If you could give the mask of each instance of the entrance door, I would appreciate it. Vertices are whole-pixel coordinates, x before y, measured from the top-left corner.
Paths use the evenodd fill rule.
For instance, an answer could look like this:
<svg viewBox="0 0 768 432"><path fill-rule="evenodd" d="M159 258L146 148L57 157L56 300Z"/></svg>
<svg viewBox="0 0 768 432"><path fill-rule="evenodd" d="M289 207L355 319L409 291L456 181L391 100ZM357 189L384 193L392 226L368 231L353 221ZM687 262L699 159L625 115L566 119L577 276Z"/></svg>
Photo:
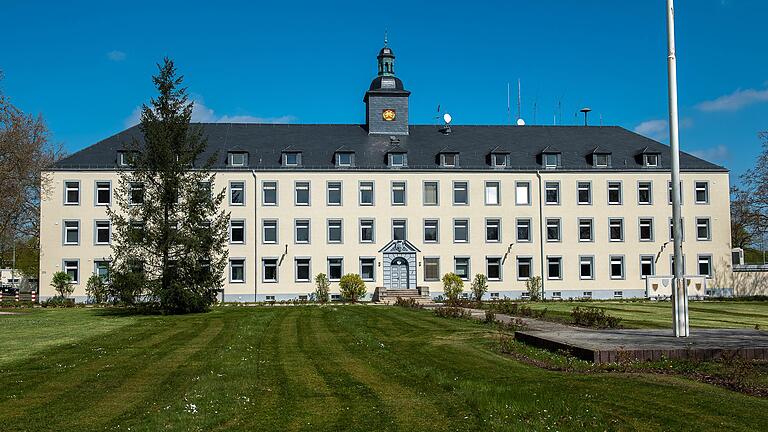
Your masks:
<svg viewBox="0 0 768 432"><path fill-rule="evenodd" d="M390 270L391 272L391 289L405 289L409 288L408 273L408 264L406 260L402 258L397 258L392 261Z"/></svg>

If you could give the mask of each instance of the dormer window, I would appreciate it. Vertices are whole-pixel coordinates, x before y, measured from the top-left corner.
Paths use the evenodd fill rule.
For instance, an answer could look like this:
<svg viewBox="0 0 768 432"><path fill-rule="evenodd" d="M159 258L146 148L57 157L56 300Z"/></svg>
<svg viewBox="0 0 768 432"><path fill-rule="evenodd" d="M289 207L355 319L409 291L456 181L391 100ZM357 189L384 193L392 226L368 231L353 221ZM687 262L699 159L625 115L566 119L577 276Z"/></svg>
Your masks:
<svg viewBox="0 0 768 432"><path fill-rule="evenodd" d="M228 157L228 162L230 166L235 167L243 167L247 166L248 162L248 154L245 152L229 152Z"/></svg>
<svg viewBox="0 0 768 432"><path fill-rule="evenodd" d="M118 166L125 167L132 166L135 162L136 155L134 154L137 152L129 151L118 151Z"/></svg>
<svg viewBox="0 0 768 432"><path fill-rule="evenodd" d="M295 167L300 166L302 161L301 152L283 152L283 166L291 167Z"/></svg>
<svg viewBox="0 0 768 432"><path fill-rule="evenodd" d="M560 153L543 153L542 157L543 159L543 164L544 168L549 169L557 169L560 165Z"/></svg>
<svg viewBox="0 0 768 432"><path fill-rule="evenodd" d="M443 167L454 167L458 166L458 153L442 153L440 156L440 165Z"/></svg>
<svg viewBox="0 0 768 432"><path fill-rule="evenodd" d="M610 155L606 154L596 154L595 157L594 162L594 166L597 167L608 167L609 163Z"/></svg>
<svg viewBox="0 0 768 432"><path fill-rule="evenodd" d="M657 154L645 154L644 157L644 165L647 167L658 167L659 163L659 155Z"/></svg>
<svg viewBox="0 0 768 432"><path fill-rule="evenodd" d="M507 154L499 153L495 153L491 154L491 165L496 168L502 168L507 166L508 164L508 156Z"/></svg>
<svg viewBox="0 0 768 432"><path fill-rule="evenodd" d="M389 167L403 167L407 166L407 157L406 153L389 153Z"/></svg>
<svg viewBox="0 0 768 432"><path fill-rule="evenodd" d="M336 152L336 160L335 162L337 167L349 167L353 166L354 160L354 153L350 152Z"/></svg>

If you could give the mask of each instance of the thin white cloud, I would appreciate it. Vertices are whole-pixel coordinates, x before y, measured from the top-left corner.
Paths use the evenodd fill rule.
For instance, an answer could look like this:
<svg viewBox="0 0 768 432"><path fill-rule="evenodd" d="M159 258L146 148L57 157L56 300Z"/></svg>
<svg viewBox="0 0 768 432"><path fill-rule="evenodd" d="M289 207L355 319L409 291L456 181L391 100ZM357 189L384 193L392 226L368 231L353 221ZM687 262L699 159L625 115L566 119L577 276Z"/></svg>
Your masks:
<svg viewBox="0 0 768 432"><path fill-rule="evenodd" d="M663 119L656 119L642 122L634 128L634 131L639 134L653 139L658 140L668 137L669 131L668 121Z"/></svg>
<svg viewBox="0 0 768 432"><path fill-rule="evenodd" d="M726 146L721 144L714 147L690 151L689 153L695 156L708 161L721 163L725 161L730 159L731 156L729 148Z"/></svg>
<svg viewBox="0 0 768 432"><path fill-rule="evenodd" d="M191 119L192 122L208 123L258 123L281 124L294 123L297 119L295 116L289 115L270 117L266 117L247 115L217 115L214 110L206 106L201 99L193 100L194 104ZM136 107L124 122L125 127L130 127L139 123L141 116L141 107Z"/></svg>
<svg viewBox="0 0 768 432"><path fill-rule="evenodd" d="M112 61L118 62L123 61L126 59L127 55L125 52L117 50L113 50L106 53L107 58Z"/></svg>
<svg viewBox="0 0 768 432"><path fill-rule="evenodd" d="M749 105L764 102L768 102L768 88L764 89L739 89L730 94L724 95L712 100L699 103L696 107L699 111L710 112L736 111Z"/></svg>

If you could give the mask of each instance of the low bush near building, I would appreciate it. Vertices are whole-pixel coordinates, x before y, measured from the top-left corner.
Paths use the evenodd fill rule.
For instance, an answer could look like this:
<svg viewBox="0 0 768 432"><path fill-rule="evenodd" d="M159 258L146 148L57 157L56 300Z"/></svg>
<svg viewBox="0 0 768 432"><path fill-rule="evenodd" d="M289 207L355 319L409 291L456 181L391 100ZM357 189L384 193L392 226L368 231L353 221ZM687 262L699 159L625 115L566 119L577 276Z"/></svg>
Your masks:
<svg viewBox="0 0 768 432"><path fill-rule="evenodd" d="M439 317L446 318L463 318L467 319L471 318L471 314L467 311L459 307L454 307L446 306L444 307L439 307L434 310L435 315Z"/></svg>
<svg viewBox="0 0 768 432"><path fill-rule="evenodd" d="M410 298L405 299L400 297L397 297L395 302L394 305L406 308L417 309L422 309L423 307L416 299Z"/></svg>
<svg viewBox="0 0 768 432"><path fill-rule="evenodd" d="M463 290L464 283L460 276L454 273L446 273L442 279L444 294L449 304L454 304L459 298Z"/></svg>
<svg viewBox="0 0 768 432"><path fill-rule="evenodd" d="M575 307L571 312L571 316L573 324L581 326L601 329L608 328L619 328L621 319L607 314L602 308L588 307L583 308L579 307Z"/></svg>
<svg viewBox="0 0 768 432"><path fill-rule="evenodd" d="M69 299L62 296L54 296L56 297L51 297L40 303L44 307L74 307L75 303L74 299Z"/></svg>
<svg viewBox="0 0 768 432"><path fill-rule="evenodd" d="M326 274L324 273L319 273L315 278L316 289L315 294L315 299L321 303L325 303L329 301L329 293L330 283Z"/></svg>
<svg viewBox="0 0 768 432"><path fill-rule="evenodd" d="M356 302L366 294L366 286L359 274L350 273L345 275L340 279L339 286L342 298L353 303Z"/></svg>
<svg viewBox="0 0 768 432"><path fill-rule="evenodd" d="M542 319L546 316L547 309L535 310L530 307L529 306L508 300L500 300L502 301L493 302L490 307L493 310L497 313L518 316L534 318L538 319Z"/></svg>

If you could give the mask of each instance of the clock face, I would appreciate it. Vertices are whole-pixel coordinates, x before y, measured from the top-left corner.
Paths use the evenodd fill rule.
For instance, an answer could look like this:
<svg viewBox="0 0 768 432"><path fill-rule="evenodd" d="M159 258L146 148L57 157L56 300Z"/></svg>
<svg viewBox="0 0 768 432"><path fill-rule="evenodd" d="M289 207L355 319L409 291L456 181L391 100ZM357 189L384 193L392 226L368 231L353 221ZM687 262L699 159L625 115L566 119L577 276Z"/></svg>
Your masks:
<svg viewBox="0 0 768 432"><path fill-rule="evenodd" d="M383 120L387 121L391 121L395 120L396 116L396 114L395 110L391 109L387 109L383 110L382 115Z"/></svg>

